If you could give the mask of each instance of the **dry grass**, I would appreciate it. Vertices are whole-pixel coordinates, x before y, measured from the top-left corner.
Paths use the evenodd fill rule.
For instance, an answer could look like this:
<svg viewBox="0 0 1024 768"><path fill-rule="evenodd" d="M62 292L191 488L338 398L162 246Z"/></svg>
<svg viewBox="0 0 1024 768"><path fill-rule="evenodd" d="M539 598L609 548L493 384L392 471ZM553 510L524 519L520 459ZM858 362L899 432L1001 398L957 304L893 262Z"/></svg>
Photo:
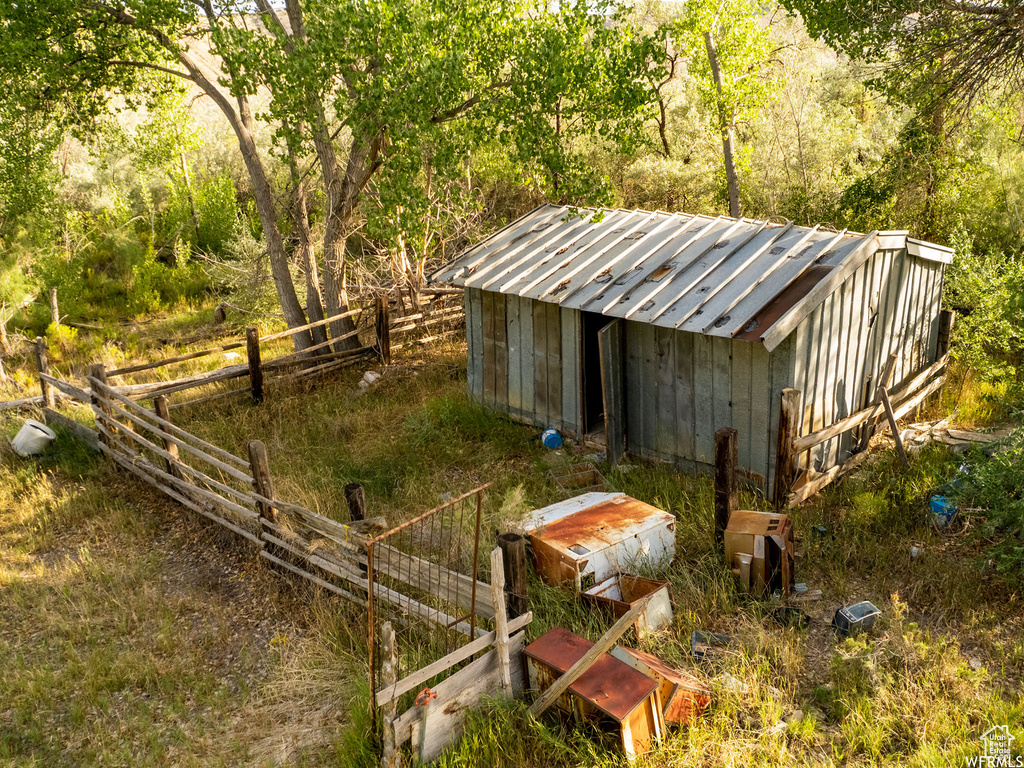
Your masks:
<svg viewBox="0 0 1024 768"><path fill-rule="evenodd" d="M371 765L367 734L364 625L358 612L338 600L275 578L238 543L189 517L63 439L58 453L34 463L3 453L0 471L0 656L13 661L0 671L0 758L13 765L141 764ZM738 594L711 544L711 482L647 465L608 474L612 485L677 515L677 561L669 573L676 606L672 628L648 642L648 648L706 680L716 692L712 710L694 726L673 734L641 765L952 765L977 752L977 737L992 724L1021 728L1020 682L1024 674L1024 613L1019 599L964 541L930 529L924 506L931 489L947 480L959 460L938 447L915 456L911 472L900 474L891 455L879 455L864 471L795 512L801 552L797 577L826 594L808 609L815 623L806 631L778 628L769 616L771 604ZM542 450L534 431L481 411L465 397L465 349L453 344L424 359L401 358L367 393L357 388L358 370L300 387L272 386L261 408L241 400L175 411L178 424L244 457L249 438L267 442L278 495L341 520L348 518L341 488L350 481L364 484L371 512L397 522L441 503L441 497L493 481L485 506L485 550L496 527L558 497L543 479L550 464L573 460ZM599 732L551 717L531 722L520 705L491 707L473 719L467 738L441 765L571 766L620 764L621 759ZM532 638L557 623L595 639L607 624L564 590L548 588L531 576ZM839 604L869 598L885 613L876 631L865 637L839 641L827 625ZM738 642L715 662L697 665L689 655L689 635L695 628L727 632ZM750 686L746 694L722 688L724 671ZM911 540L924 544L925 556L910 561ZM830 529L824 540L806 533L821 523ZM741 505L756 508L764 501L744 492ZM18 425L10 415L0 422L9 435Z"/></svg>

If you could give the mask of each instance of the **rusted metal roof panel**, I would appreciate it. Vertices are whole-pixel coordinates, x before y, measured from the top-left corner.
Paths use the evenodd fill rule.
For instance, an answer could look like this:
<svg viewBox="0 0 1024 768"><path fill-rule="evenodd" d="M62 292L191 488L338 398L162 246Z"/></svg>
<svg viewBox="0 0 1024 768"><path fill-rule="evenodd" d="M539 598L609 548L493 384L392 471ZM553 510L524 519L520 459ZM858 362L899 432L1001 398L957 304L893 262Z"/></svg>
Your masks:
<svg viewBox="0 0 1024 768"><path fill-rule="evenodd" d="M861 247L876 236L749 220L644 211L575 209L544 204L431 274L430 280L510 294L576 309L724 338L737 337L777 345L779 332L768 334L783 316L787 328L812 310L824 286L848 273L854 261L866 257ZM931 254L930 245L914 241L914 250Z"/></svg>

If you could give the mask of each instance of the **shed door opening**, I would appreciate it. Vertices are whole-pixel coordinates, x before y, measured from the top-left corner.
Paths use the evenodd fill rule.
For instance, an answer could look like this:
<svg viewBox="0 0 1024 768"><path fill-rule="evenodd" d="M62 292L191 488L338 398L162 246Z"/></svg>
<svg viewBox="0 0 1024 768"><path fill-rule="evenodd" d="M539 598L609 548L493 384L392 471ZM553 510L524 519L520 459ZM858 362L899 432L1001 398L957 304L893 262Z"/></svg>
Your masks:
<svg viewBox="0 0 1024 768"><path fill-rule="evenodd" d="M599 332L615 319L598 313L581 312L581 329L582 363L581 374L583 435L604 431L604 410L600 361Z"/></svg>

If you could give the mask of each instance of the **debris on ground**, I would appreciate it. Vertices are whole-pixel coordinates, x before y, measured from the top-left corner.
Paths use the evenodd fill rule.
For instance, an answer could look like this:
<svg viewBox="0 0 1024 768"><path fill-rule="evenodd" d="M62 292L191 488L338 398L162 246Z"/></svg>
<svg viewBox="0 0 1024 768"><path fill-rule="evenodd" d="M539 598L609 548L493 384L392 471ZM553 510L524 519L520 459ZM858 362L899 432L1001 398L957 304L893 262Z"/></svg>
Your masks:
<svg viewBox="0 0 1024 768"><path fill-rule="evenodd" d="M1009 427L989 432L984 432L972 430L961 430L950 427L948 418L937 421L911 424L902 431L900 436L905 445L912 450L918 450L927 443L936 442L950 446L956 453L962 453L973 444L987 444L994 443L1006 437L1013 431Z"/></svg>
<svg viewBox="0 0 1024 768"><path fill-rule="evenodd" d="M862 631L870 629L874 624L881 611L869 601L862 601L851 605L839 608L836 612L832 622L837 633L844 637Z"/></svg>

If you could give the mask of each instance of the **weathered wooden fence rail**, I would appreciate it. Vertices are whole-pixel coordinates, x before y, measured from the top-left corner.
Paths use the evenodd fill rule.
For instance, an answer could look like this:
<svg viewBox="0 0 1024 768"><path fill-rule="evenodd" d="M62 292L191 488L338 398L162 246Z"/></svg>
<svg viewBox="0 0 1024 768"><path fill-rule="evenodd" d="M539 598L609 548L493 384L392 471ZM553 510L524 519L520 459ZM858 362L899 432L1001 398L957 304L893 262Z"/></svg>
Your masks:
<svg viewBox="0 0 1024 768"><path fill-rule="evenodd" d="M919 408L926 398L940 389L945 382L949 356L947 347L936 362L916 374L896 392L890 393L887 388L894 360L890 359L879 377L878 402L820 429L806 435L798 436L801 405L801 393L795 390L784 390L780 414L780 428L775 490L775 502L791 506L806 500L842 476L863 464L868 457L867 442L872 435L894 428L895 422ZM798 478L800 456L823 443L858 428L862 429L862 437L857 450L842 463L822 473L815 473L808 465ZM899 441L898 433L893 435Z"/></svg>
<svg viewBox="0 0 1024 768"><path fill-rule="evenodd" d="M143 382L111 383L112 390L133 400L147 400L239 379L248 379L248 385L214 393L201 398L177 402L169 407L173 409L247 393L260 403L267 382L297 381L375 359L390 365L391 354L404 348L430 343L462 332L465 318L460 292L441 291L435 293L415 313L392 315L390 297L377 297L371 305L354 309L299 327L259 336L254 326L246 329L246 339L149 362L105 371L108 379L128 377L238 349L246 349L246 361L178 378ZM41 395L0 405L3 409L42 405L53 410L57 399L88 403L91 394L90 390L54 376L51 371L45 341L37 338L34 348L38 369ZM357 328L302 350L262 359L268 344L312 329L355 318ZM357 339L356 347L339 349L338 345L350 343ZM393 303L400 309L405 307L396 299Z"/></svg>

